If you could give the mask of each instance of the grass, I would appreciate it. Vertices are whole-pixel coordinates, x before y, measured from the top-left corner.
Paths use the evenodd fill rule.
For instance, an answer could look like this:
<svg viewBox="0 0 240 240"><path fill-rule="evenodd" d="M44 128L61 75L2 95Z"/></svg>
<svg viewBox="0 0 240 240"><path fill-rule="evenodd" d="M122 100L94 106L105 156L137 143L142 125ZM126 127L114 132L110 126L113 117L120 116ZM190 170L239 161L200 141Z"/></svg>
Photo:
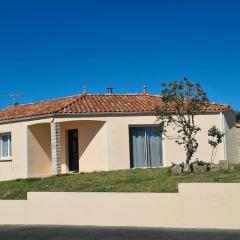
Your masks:
<svg viewBox="0 0 240 240"><path fill-rule="evenodd" d="M39 179L23 179L0 182L0 199L27 199L27 192L84 192L177 192L178 183L203 182L240 182L240 165L238 165L232 173L224 173L186 174L179 176L171 176L169 172L169 168L149 169L139 170L141 169L133 170L123 170L107 172L82 173L78 174L71 174Z"/></svg>

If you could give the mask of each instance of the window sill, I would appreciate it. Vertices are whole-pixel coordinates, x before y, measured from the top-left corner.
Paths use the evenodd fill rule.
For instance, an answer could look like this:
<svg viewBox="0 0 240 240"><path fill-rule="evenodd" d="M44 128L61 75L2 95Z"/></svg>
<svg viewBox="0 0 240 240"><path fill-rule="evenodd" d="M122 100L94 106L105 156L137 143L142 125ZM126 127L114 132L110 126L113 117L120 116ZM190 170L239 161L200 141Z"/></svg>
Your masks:
<svg viewBox="0 0 240 240"><path fill-rule="evenodd" d="M4 159L0 159L0 162L8 162L12 161L12 158L8 158Z"/></svg>

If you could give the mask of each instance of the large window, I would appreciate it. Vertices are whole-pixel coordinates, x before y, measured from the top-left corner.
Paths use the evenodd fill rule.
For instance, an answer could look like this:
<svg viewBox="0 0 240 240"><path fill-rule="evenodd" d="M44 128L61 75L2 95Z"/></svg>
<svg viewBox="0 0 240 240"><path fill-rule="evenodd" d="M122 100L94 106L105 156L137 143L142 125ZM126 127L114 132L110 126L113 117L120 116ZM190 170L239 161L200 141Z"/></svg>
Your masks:
<svg viewBox="0 0 240 240"><path fill-rule="evenodd" d="M158 127L154 126L140 126L138 127L130 127L129 131L130 137L130 146L131 164L131 168L157 167L161 166L163 165L162 160L162 139L160 131Z"/></svg>
<svg viewBox="0 0 240 240"><path fill-rule="evenodd" d="M12 156L12 152L11 139L11 133L3 133L5 134L0 134L0 159L3 160L11 160Z"/></svg>

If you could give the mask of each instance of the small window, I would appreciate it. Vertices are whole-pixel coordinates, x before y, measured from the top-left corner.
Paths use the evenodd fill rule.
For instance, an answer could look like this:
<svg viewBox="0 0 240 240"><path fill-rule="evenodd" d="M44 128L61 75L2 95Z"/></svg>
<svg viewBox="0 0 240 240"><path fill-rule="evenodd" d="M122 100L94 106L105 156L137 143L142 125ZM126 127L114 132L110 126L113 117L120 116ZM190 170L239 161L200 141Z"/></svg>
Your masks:
<svg viewBox="0 0 240 240"><path fill-rule="evenodd" d="M12 156L12 152L11 139L11 133L3 133L5 134L0 134L0 159L3 160L11 160Z"/></svg>

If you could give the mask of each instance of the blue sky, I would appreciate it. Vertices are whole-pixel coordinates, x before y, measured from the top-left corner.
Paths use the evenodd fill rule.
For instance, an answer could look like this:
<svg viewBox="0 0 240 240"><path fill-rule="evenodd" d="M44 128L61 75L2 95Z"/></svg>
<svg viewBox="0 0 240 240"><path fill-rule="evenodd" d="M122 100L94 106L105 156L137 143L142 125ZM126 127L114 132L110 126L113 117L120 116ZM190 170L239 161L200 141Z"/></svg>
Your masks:
<svg viewBox="0 0 240 240"><path fill-rule="evenodd" d="M147 85L149 92L159 94L161 90L160 84L165 81L182 78L187 75L192 81L199 81L207 92L212 101L228 103L233 107L240 109L240 1L234 0L109 0L60 0L56 1L52 0L17 1L0 1L0 94L24 92L25 96L17 100L22 103L32 102L81 93L83 85L87 86L88 93L104 93L106 87L114 87L115 93L134 93L143 91L143 85ZM0 107L10 106L12 99L6 97L0 97Z"/></svg>

